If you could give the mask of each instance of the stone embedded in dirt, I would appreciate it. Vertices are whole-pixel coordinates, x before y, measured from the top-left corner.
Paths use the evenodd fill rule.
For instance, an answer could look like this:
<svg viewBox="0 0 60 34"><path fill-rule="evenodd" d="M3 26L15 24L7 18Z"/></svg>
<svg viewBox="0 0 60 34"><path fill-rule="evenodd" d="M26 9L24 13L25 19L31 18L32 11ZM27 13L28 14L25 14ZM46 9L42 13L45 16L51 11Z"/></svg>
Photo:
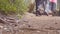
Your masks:
<svg viewBox="0 0 60 34"><path fill-rule="evenodd" d="M20 20L16 20L16 23L20 22Z"/></svg>
<svg viewBox="0 0 60 34"><path fill-rule="evenodd" d="M39 32L41 31L36 31Z"/></svg>
<svg viewBox="0 0 60 34"><path fill-rule="evenodd" d="M22 32L24 32L23 29Z"/></svg>
<svg viewBox="0 0 60 34"><path fill-rule="evenodd" d="M10 31L10 29L6 28L3 29L8 32Z"/></svg>
<svg viewBox="0 0 60 34"><path fill-rule="evenodd" d="M31 27L29 24L28 27Z"/></svg>
<svg viewBox="0 0 60 34"><path fill-rule="evenodd" d="M26 24L22 24L20 27L20 28L24 28L28 27Z"/></svg>
<svg viewBox="0 0 60 34"><path fill-rule="evenodd" d="M7 30L7 28L4 28L4 30Z"/></svg>
<svg viewBox="0 0 60 34"><path fill-rule="evenodd" d="M0 28L2 28L4 27L0 25Z"/></svg>

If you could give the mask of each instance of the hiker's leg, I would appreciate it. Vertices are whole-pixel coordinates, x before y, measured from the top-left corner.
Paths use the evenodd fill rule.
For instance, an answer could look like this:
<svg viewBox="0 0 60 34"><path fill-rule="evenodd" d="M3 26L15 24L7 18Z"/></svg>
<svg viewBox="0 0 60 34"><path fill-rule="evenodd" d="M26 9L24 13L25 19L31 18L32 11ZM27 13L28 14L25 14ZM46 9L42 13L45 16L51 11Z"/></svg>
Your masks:
<svg viewBox="0 0 60 34"><path fill-rule="evenodd" d="M36 16L41 15L40 10L39 12L37 5L36 7Z"/></svg>
<svg viewBox="0 0 60 34"><path fill-rule="evenodd" d="M51 1L49 4L49 8L52 15L53 15L53 3Z"/></svg>
<svg viewBox="0 0 60 34"><path fill-rule="evenodd" d="M44 15L47 15L48 17L48 5L47 7L48 2L47 4L45 0L43 4L44 10Z"/></svg>
<svg viewBox="0 0 60 34"><path fill-rule="evenodd" d="M51 3L51 8L52 12L56 10L56 4L52 2Z"/></svg>
<svg viewBox="0 0 60 34"><path fill-rule="evenodd" d="M36 2L36 16L41 15L39 9L38 11L40 3L41 2Z"/></svg>
<svg viewBox="0 0 60 34"><path fill-rule="evenodd" d="M56 4L54 3L52 4L52 8L53 16L54 16L56 12Z"/></svg>

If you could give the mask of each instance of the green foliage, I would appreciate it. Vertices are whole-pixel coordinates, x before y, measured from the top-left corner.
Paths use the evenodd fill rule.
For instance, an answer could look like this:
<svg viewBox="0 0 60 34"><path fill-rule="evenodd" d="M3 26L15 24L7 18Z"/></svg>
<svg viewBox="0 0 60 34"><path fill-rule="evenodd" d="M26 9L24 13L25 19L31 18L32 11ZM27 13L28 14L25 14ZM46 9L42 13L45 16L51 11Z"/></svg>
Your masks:
<svg viewBox="0 0 60 34"><path fill-rule="evenodd" d="M8 14L10 13L23 14L26 10L27 12L27 5L26 5L24 0L12 0L14 1L10 0L0 0L0 9L4 11L4 13Z"/></svg>

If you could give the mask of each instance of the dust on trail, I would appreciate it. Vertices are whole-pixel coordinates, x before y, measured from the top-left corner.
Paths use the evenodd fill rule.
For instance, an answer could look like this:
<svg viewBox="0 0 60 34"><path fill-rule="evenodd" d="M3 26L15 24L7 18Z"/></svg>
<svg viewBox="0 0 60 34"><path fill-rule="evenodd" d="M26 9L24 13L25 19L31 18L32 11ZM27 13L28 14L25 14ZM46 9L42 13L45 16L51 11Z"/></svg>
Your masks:
<svg viewBox="0 0 60 34"><path fill-rule="evenodd" d="M16 22L17 21L16 20L14 21L15 23L9 23L9 25L4 24L6 25L1 24L0 27L1 28L3 29L0 29L0 33L2 34L6 34L4 33L9 34L7 33L12 34L60 34L60 22L59 24L60 20L60 17L56 16L43 16L45 15L41 16L35 16L34 14L30 13L26 13L26 15L24 15L24 17L20 20L18 20L19 22ZM11 24L13 25L10 25ZM16 26L16 24L17 24L17 25Z"/></svg>

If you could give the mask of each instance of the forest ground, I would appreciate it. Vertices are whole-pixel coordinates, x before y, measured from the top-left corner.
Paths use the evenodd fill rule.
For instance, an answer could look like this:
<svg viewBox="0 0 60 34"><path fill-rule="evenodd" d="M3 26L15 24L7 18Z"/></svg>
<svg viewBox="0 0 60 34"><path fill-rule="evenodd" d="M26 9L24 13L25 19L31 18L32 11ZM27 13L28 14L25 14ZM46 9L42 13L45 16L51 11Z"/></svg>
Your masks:
<svg viewBox="0 0 60 34"><path fill-rule="evenodd" d="M32 13L26 13L24 16L20 21L19 23L15 23L19 25L15 25L15 26L9 25L7 28L5 25L3 26L3 24L0 25L0 28L2 28L2 29L0 29L0 32L1 34L8 34L9 33L9 34L60 34L60 17L59 16L51 16L51 15L50 16L42 15L42 16L35 16L35 14L32 14ZM10 28L8 28L9 26ZM14 25L14 24L13 24ZM11 26L11 27L10 26ZM10 28L11 28L11 29ZM10 29L10 30L9 29Z"/></svg>

